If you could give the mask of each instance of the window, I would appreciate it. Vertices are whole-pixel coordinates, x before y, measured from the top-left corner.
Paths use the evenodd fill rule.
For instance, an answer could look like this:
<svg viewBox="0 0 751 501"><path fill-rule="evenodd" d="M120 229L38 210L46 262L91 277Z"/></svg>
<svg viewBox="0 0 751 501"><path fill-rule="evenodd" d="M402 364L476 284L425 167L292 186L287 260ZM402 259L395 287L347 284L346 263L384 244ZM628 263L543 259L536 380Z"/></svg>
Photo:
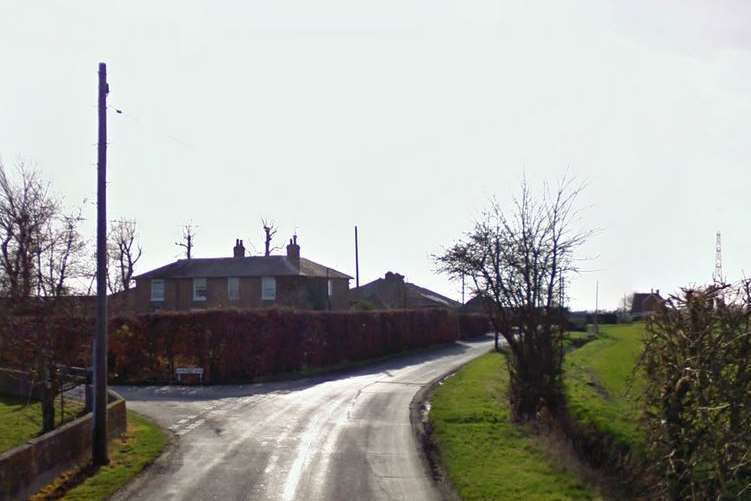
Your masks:
<svg viewBox="0 0 751 501"><path fill-rule="evenodd" d="M262 300L275 300L276 296L276 281L274 277L262 277Z"/></svg>
<svg viewBox="0 0 751 501"><path fill-rule="evenodd" d="M329 297L333 296L333 281L332 279L328 279L328 286L327 284L328 290L328 295Z"/></svg>
<svg viewBox="0 0 751 501"><path fill-rule="evenodd" d="M193 278L193 301L206 301L208 295L207 290L207 278Z"/></svg>
<svg viewBox="0 0 751 501"><path fill-rule="evenodd" d="M228 291L228 299L231 301L237 301L239 298L239 278L235 277L230 277L227 279Z"/></svg>
<svg viewBox="0 0 751 501"><path fill-rule="evenodd" d="M151 279L151 302L163 302L165 294L165 283L163 279Z"/></svg>

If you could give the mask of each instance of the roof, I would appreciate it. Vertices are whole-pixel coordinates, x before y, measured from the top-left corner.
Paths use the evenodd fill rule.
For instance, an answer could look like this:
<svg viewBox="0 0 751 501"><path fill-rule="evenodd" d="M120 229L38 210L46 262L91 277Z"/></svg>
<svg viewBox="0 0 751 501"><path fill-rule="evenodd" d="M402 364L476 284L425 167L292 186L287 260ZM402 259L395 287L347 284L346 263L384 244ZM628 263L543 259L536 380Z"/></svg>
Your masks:
<svg viewBox="0 0 751 501"><path fill-rule="evenodd" d="M352 297L366 300L372 302L376 307L395 308L427 308L431 307L452 308L460 307L460 303L433 291L408 282L404 282L402 275L389 272L385 278L380 278L356 288L349 290Z"/></svg>
<svg viewBox="0 0 751 501"><path fill-rule="evenodd" d="M487 296L482 294L477 294L461 306L462 312L467 313L485 313L488 311L488 307L490 307L491 311L496 308L496 306L493 300Z"/></svg>
<svg viewBox="0 0 751 501"><path fill-rule="evenodd" d="M649 311L653 311L655 306L665 301L660 295L659 292L643 293L633 293L631 312L633 314L641 313Z"/></svg>
<svg viewBox="0 0 751 501"><path fill-rule="evenodd" d="M406 284L408 300L411 304L423 302L427 302L451 308L457 308L461 306L461 303L435 292L408 282Z"/></svg>
<svg viewBox="0 0 751 501"><path fill-rule="evenodd" d="M137 276L136 279L155 278L199 278L282 276L298 276L343 279L351 279L351 276L301 257L299 270L286 256L250 256L248 257L197 258L191 259L181 259L169 264Z"/></svg>

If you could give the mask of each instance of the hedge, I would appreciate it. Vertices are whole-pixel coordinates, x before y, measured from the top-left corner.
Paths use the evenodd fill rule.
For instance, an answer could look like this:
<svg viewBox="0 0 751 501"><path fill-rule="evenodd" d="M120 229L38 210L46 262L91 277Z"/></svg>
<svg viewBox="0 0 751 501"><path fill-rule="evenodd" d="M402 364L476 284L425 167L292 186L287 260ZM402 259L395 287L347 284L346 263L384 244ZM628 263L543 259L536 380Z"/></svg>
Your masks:
<svg viewBox="0 0 751 501"><path fill-rule="evenodd" d="M176 367L200 367L204 369L204 383L247 382L261 376L332 366L374 358L482 334L489 330L486 318L481 315L461 315L444 310L399 310L356 312L318 312L270 309L266 310L236 310L219 309L189 312L164 312L111 319L109 327L109 362L110 380L119 383L164 383L173 381ZM55 332L56 360L69 365L89 365L94 322L90 319L67 319L46 323L45 329ZM31 354L25 350L13 350L12 356L5 350L0 363L16 365ZM30 336L33 329L16 327L13 332L16 340L23 335Z"/></svg>

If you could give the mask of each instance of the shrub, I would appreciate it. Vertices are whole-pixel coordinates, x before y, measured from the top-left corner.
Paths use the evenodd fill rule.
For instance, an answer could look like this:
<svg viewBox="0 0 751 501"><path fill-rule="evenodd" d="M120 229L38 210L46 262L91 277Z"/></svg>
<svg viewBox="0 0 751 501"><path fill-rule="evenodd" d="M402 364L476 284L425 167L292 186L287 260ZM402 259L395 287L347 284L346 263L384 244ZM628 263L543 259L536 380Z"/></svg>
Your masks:
<svg viewBox="0 0 751 501"><path fill-rule="evenodd" d="M751 282L745 282L740 287L712 286L693 290L685 289L679 295L670 297L665 304L648 322L645 348L642 361L647 377L646 400L646 418L649 452L661 479L659 487L663 497L673 500L743 498L751 498L751 333Z"/></svg>
<svg viewBox="0 0 751 501"><path fill-rule="evenodd" d="M173 381L176 367L203 367L205 381L215 383L249 381L259 376L324 367L372 358L442 343L449 343L461 338L486 333L488 329L487 320L483 315L460 315L444 310L405 310L354 312L326 312L279 310L229 310L223 309L192 312L163 312L111 319L109 326L109 371L112 380L123 383L152 383ZM94 324L92 318L65 318L49 320L44 327L51 332L60 363L85 366L89 364ZM25 336L39 328L38 323L24 317L12 318L13 329L0 329L0 347L10 336ZM0 352L0 364L22 368L33 359L33 349Z"/></svg>
<svg viewBox="0 0 751 501"><path fill-rule="evenodd" d="M487 332L487 320L481 316L460 316L444 310L412 310L357 312L299 312L288 310L208 310L188 313L159 313L114 320L111 341L111 375L117 381L132 382L170 381L177 366L196 366L204 368L206 382L247 381L259 376L323 367L381 356L440 343L452 342L459 337Z"/></svg>

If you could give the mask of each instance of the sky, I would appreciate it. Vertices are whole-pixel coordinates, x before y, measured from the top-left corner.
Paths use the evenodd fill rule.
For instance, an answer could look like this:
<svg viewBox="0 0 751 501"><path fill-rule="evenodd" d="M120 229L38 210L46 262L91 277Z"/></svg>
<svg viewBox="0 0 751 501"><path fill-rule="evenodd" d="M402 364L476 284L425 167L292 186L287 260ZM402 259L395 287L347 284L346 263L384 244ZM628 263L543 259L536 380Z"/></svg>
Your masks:
<svg viewBox="0 0 751 501"><path fill-rule="evenodd" d="M355 276L353 226L359 226L361 284L393 271L422 286L461 300L460 285L437 273L433 258L469 229L493 196L508 205L525 175L534 190L567 174L587 186L579 198L581 228L597 230L579 252L583 270L568 281L571 307L593 310L598 282L600 308L615 308L626 293L659 289L665 295L687 285L710 282L715 266L715 232L722 231L724 269L729 281L751 274L751 140L751 2L688 0L538 2L534 1L342 0L112 2L3 0L0 8L0 157L7 168L21 159L38 167L70 209L83 204L86 235L95 235L97 63L107 63L109 85L108 218L136 220L143 248L139 274L172 261L181 255L176 243L186 222L196 226L195 257L230 256L237 237L258 254L263 246L261 217L278 222L278 244L298 233L302 256Z"/></svg>

